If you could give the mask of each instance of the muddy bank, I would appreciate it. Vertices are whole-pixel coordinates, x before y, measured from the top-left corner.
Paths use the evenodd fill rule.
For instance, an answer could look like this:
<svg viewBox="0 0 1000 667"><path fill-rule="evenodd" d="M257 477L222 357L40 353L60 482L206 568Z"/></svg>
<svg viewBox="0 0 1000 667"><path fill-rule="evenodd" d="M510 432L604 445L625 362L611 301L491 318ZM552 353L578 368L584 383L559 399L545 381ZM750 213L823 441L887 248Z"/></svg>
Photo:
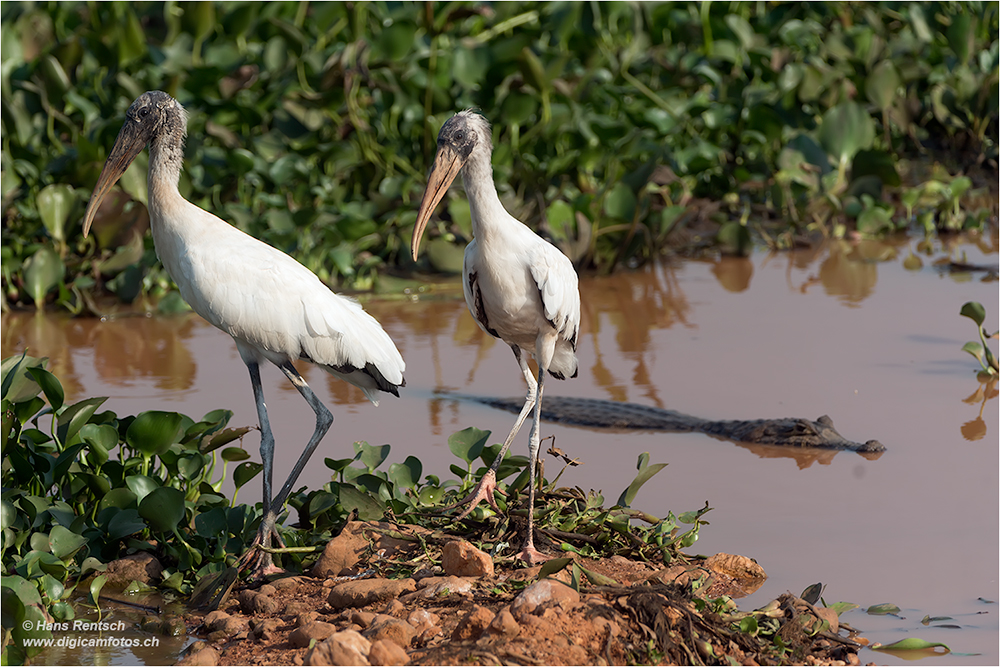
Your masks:
<svg viewBox="0 0 1000 667"><path fill-rule="evenodd" d="M786 594L756 612L740 612L732 600L755 590L767 576L750 558L721 554L706 558L675 559L672 563L636 561L617 556L596 560L579 558L549 577L540 566L525 568L512 561L497 561L466 542L410 526L353 522L329 544L309 574L275 579L254 589L236 590L217 611L188 614L185 619L192 634L199 638L181 662L188 665L435 664L539 664L568 665L655 664L859 664L857 651L865 641L838 620L836 612Z"/></svg>

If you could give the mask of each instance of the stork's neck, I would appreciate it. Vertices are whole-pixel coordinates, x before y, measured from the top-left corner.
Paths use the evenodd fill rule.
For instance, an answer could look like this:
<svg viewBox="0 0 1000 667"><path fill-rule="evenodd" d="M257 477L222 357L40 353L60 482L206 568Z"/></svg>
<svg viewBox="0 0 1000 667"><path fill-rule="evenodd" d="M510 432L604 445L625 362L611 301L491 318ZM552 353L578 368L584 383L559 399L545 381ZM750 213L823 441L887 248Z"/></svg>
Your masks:
<svg viewBox="0 0 1000 667"><path fill-rule="evenodd" d="M488 243L504 220L509 217L500 200L494 183L491 162L491 151L477 148L472 153L462 170L463 185L470 205L473 234L480 243Z"/></svg>
<svg viewBox="0 0 1000 667"><path fill-rule="evenodd" d="M183 142L184 138L181 133L163 132L153 137L149 145L148 186L148 195L150 199L150 207L151 218L157 217L156 212L161 210L173 200L181 198L178 187L184 154Z"/></svg>

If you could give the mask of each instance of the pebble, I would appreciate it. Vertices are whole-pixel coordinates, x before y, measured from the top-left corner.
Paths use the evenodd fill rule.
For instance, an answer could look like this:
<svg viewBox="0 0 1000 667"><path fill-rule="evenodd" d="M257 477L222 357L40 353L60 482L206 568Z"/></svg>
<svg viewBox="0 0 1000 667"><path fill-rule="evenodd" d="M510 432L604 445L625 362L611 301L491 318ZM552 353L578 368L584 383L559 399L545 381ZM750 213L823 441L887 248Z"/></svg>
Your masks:
<svg viewBox="0 0 1000 667"><path fill-rule="evenodd" d="M396 617L401 617L406 613L405 605L398 599L392 599L383 611L384 614Z"/></svg>
<svg viewBox="0 0 1000 667"><path fill-rule="evenodd" d="M368 541L361 533L366 524L359 522L352 521L345 526L339 535L329 541L320 557L314 565L311 571L312 576L319 578L337 577L344 571L354 567L361 559L368 548Z"/></svg>
<svg viewBox="0 0 1000 667"><path fill-rule="evenodd" d="M516 637L520 632L520 627L509 609L504 608L496 615L486 629L484 634L492 636L507 637Z"/></svg>
<svg viewBox="0 0 1000 667"><path fill-rule="evenodd" d="M253 631L253 635L264 641L271 641L275 639L275 635L283 625L282 621L276 618L266 618L255 623L251 621L251 626Z"/></svg>
<svg viewBox="0 0 1000 667"><path fill-rule="evenodd" d="M296 648L308 647L313 640L318 641L324 640L337 632L336 626L320 621L315 621L307 625L297 628L290 633L288 637L288 643Z"/></svg>
<svg viewBox="0 0 1000 667"><path fill-rule="evenodd" d="M292 601L287 603L281 615L290 616L299 616L310 611L311 611L311 606L305 602L297 601Z"/></svg>
<svg viewBox="0 0 1000 667"><path fill-rule="evenodd" d="M177 663L178 665L208 667L215 667L219 662L219 654L213 647L206 647L191 652L185 657Z"/></svg>
<svg viewBox="0 0 1000 667"><path fill-rule="evenodd" d="M465 540L448 541L442 548L442 567L447 575L474 577L493 577L495 572L491 557Z"/></svg>
<svg viewBox="0 0 1000 667"><path fill-rule="evenodd" d="M396 598L405 593L416 590L416 584L413 579L391 580L379 578L342 582L332 589L328 598L328 603L335 609L341 609L345 607L362 607L392 598Z"/></svg>
<svg viewBox="0 0 1000 667"><path fill-rule="evenodd" d="M250 590L244 590L239 593L239 598L240 608L243 613L249 615L271 615L276 613L278 608L278 603L266 593ZM269 587L272 591L274 587Z"/></svg>
<svg viewBox="0 0 1000 667"><path fill-rule="evenodd" d="M475 604L472 609L460 620L451 637L453 641L460 641L479 638L494 619L494 613L488 609Z"/></svg>
<svg viewBox="0 0 1000 667"><path fill-rule="evenodd" d="M231 616L227 613L219 610L216 610L206 615L203 622L211 634L224 638L235 635L242 631L247 625L244 620Z"/></svg>
<svg viewBox="0 0 1000 667"><path fill-rule="evenodd" d="M380 613L362 635L370 641L385 640L391 641L404 648L409 647L412 640L417 633L415 628L405 621Z"/></svg>
<svg viewBox="0 0 1000 667"><path fill-rule="evenodd" d="M349 618L350 622L362 628L368 628L377 616L374 612L360 611L354 611Z"/></svg>
<svg viewBox="0 0 1000 667"><path fill-rule="evenodd" d="M305 664L312 665L354 665L367 666L371 664L367 659L371 649L371 643L359 633L351 631L342 631L334 634L316 645L308 654L305 660Z"/></svg>
<svg viewBox="0 0 1000 667"><path fill-rule="evenodd" d="M372 665L407 665L409 662L409 657L404 649L395 643L387 640L377 640L372 643L368 656L369 663Z"/></svg>
<svg viewBox="0 0 1000 667"><path fill-rule="evenodd" d="M426 599L437 597L445 597L449 595L470 595L474 586L474 580L457 576L435 576L422 579L417 585L420 589L414 597L418 597Z"/></svg>
<svg viewBox="0 0 1000 667"><path fill-rule="evenodd" d="M565 611L572 609L580 600L579 592L562 583L548 579L543 579L524 589L515 599L511 605L511 611L514 617L519 620L526 614L533 614L549 606L559 606Z"/></svg>

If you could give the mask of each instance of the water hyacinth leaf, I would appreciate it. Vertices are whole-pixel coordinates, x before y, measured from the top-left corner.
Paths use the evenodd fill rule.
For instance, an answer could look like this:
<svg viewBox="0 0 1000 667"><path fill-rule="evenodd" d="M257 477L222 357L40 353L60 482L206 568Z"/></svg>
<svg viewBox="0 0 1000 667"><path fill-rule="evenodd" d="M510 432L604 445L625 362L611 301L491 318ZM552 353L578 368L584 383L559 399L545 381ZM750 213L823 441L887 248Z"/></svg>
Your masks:
<svg viewBox="0 0 1000 667"><path fill-rule="evenodd" d="M49 620L46 615L41 598L35 585L20 576L6 575L0 582L0 589L2 593L4 629L9 628L15 645L24 648L24 653L28 658L36 655L42 650L41 646L29 647L25 646L25 639L44 639L51 638L51 632L45 629Z"/></svg>
<svg viewBox="0 0 1000 667"><path fill-rule="evenodd" d="M17 510L11 501L4 497L0 502L0 530L5 529L12 526L17 516Z"/></svg>
<svg viewBox="0 0 1000 667"><path fill-rule="evenodd" d="M557 558L546 561L542 566L538 574L538 579L542 579L550 576L558 572L574 562L574 558Z"/></svg>
<svg viewBox="0 0 1000 667"><path fill-rule="evenodd" d="M23 276L25 288L34 301L37 310L41 310L44 306L45 298L49 291L56 287L62 279L65 273L65 266L57 253L51 247L43 246L24 262Z"/></svg>
<svg viewBox="0 0 1000 667"><path fill-rule="evenodd" d="M943 648L945 652L950 652L950 648L946 644L938 642L932 642L915 637L910 637L885 645L875 643L870 647L872 650L889 651L919 651L938 648ZM935 652L935 654L941 655L944 652Z"/></svg>
<svg viewBox="0 0 1000 667"><path fill-rule="evenodd" d="M972 341L965 343L961 349L975 357L985 369L987 365L985 354L985 349L981 343Z"/></svg>
<svg viewBox="0 0 1000 667"><path fill-rule="evenodd" d="M356 458L334 459L328 458L324 458L324 465L335 472L340 472L349 466Z"/></svg>
<svg viewBox="0 0 1000 667"><path fill-rule="evenodd" d="M388 444L377 446L370 445L366 442L355 442L354 447L355 451L360 454L359 459L371 472L383 463L388 456L391 448Z"/></svg>
<svg viewBox="0 0 1000 667"><path fill-rule="evenodd" d="M896 168L896 160L888 152L881 150L861 150L854 156L851 169L852 178L857 179L867 176L877 176L883 185L897 187L901 186L901 179Z"/></svg>
<svg viewBox="0 0 1000 667"><path fill-rule="evenodd" d="M408 456L402 464L396 463L391 464L388 473L389 479L398 487L405 489L413 489L419 481L422 473L422 463L415 456Z"/></svg>
<svg viewBox="0 0 1000 667"><path fill-rule="evenodd" d="M985 320L986 315L984 306L980 303L971 301L963 304L960 311L960 315L964 316L973 320L978 326L982 326Z"/></svg>
<svg viewBox="0 0 1000 667"><path fill-rule="evenodd" d="M127 508L116 512L109 522L107 529L109 538L113 541L122 539L128 536L139 532L146 529L147 525L141 518L137 509L133 508Z"/></svg>
<svg viewBox="0 0 1000 667"><path fill-rule="evenodd" d="M137 496L131 489L123 487L117 487L112 489L102 497L98 505L99 513L107 508L128 508L134 506L137 501Z"/></svg>
<svg viewBox="0 0 1000 667"><path fill-rule="evenodd" d="M901 610L897 605L890 603L880 603L882 604L871 605L866 611L867 614L872 615L879 615L896 614Z"/></svg>
<svg viewBox="0 0 1000 667"><path fill-rule="evenodd" d="M202 455L197 452L191 452L177 460L177 466L178 473L183 479L190 480L197 479L205 465L205 461Z"/></svg>
<svg viewBox="0 0 1000 667"><path fill-rule="evenodd" d="M182 428L183 417L179 413L162 411L146 411L138 415L128 427L125 439L128 445L145 456L150 457L161 454L167 450L171 445L179 441L182 434Z"/></svg>
<svg viewBox="0 0 1000 667"><path fill-rule="evenodd" d="M949 45L962 65L966 65L968 63L972 40L973 40L972 21L972 15L967 12L960 12L949 17L951 22L946 31L947 40Z"/></svg>
<svg viewBox="0 0 1000 667"><path fill-rule="evenodd" d="M925 615L925 617L921 620L921 624L928 625L933 622L939 622L949 620L955 620L951 617L946 616L940 617L932 617L929 615Z"/></svg>
<svg viewBox="0 0 1000 667"><path fill-rule="evenodd" d="M854 609L859 608L858 604L847 602L837 602L827 606L832 609L838 614L838 616L847 611Z"/></svg>
<svg viewBox="0 0 1000 667"><path fill-rule="evenodd" d="M359 519L363 521L374 521L380 519L384 513L384 505L371 495L355 487L347 485L343 485L340 489L340 502L346 511L357 510Z"/></svg>
<svg viewBox="0 0 1000 667"><path fill-rule="evenodd" d="M719 244L721 251L726 254L742 257L748 257L752 250L752 240L748 228L738 221L729 221L722 226L717 234L716 239Z"/></svg>
<svg viewBox="0 0 1000 667"><path fill-rule="evenodd" d="M492 431L486 431L480 430L474 427L470 427L452 434L448 439L448 445L451 452L457 457L470 464L480 456Z"/></svg>
<svg viewBox="0 0 1000 667"><path fill-rule="evenodd" d="M62 582L45 573L38 581L45 597L50 601L59 600L63 594L65 588Z"/></svg>
<svg viewBox="0 0 1000 667"><path fill-rule="evenodd" d="M156 309L158 314L165 315L175 315L191 311L190 306L177 291L172 291L165 295L157 304Z"/></svg>
<svg viewBox="0 0 1000 667"><path fill-rule="evenodd" d="M621 220L628 221L632 221L635 213L637 203L635 195L631 188L621 182L617 182L605 196L603 211L607 216Z"/></svg>
<svg viewBox="0 0 1000 667"><path fill-rule="evenodd" d="M656 464L648 465L639 471L637 475L626 490L620 496L616 505L623 507L630 507L638 492L645 483L661 470L669 464L663 463L658 463Z"/></svg>
<svg viewBox="0 0 1000 667"><path fill-rule="evenodd" d="M126 477L125 481L127 486L135 495L137 500L140 502L150 493L161 486L161 482L158 480L145 475L137 474Z"/></svg>
<svg viewBox="0 0 1000 667"><path fill-rule="evenodd" d="M118 444L119 435L117 430L112 426L108 424L99 424L87 423L80 429L79 434L84 441L91 445L90 453L93 454L96 447L98 450L99 465L104 463L108 457L108 452Z"/></svg>
<svg viewBox="0 0 1000 667"><path fill-rule="evenodd" d="M54 525L49 534L49 546L52 554L61 560L66 560L71 557L88 542L87 538L71 531L67 528L60 525Z"/></svg>
<svg viewBox="0 0 1000 667"><path fill-rule="evenodd" d="M135 595L155 592L154 588L143 582L134 580L121 591L128 595Z"/></svg>
<svg viewBox="0 0 1000 667"><path fill-rule="evenodd" d="M60 244L64 243L66 238L65 227L76 198L73 188L66 184L53 184L45 187L38 193L37 200L38 212L46 229L51 237Z"/></svg>
<svg viewBox="0 0 1000 667"><path fill-rule="evenodd" d="M593 585L598 586L618 586L619 582L612 578L590 570L577 563L576 565Z"/></svg>
<svg viewBox="0 0 1000 667"><path fill-rule="evenodd" d="M233 473L233 481L236 489L240 488L252 479L263 470L263 464L251 461L244 461L237 466Z"/></svg>
<svg viewBox="0 0 1000 667"><path fill-rule="evenodd" d="M89 587L89 603L94 606L100 608L99 605L100 593L104 586L107 580L107 576L102 574L94 578Z"/></svg>
<svg viewBox="0 0 1000 667"><path fill-rule="evenodd" d="M47 358L41 358L31 357L23 354L19 356L10 356L3 360L2 365L3 378L2 383L2 398L9 401L13 404L21 403L38 395L41 389L37 382L26 369L36 367L41 368L48 362Z"/></svg>
<svg viewBox="0 0 1000 667"><path fill-rule="evenodd" d="M339 501L339 496L328 492L323 491L311 496L308 504L309 516L312 518L320 515L331 508L336 506Z"/></svg>
<svg viewBox="0 0 1000 667"><path fill-rule="evenodd" d="M865 93L869 101L881 110L889 108L895 99L896 91L900 84L900 77L891 60L881 60L873 69L865 81Z"/></svg>
<svg viewBox="0 0 1000 667"><path fill-rule="evenodd" d="M209 453L229 443L241 438L252 429L249 427L237 427L233 428L226 428L220 431L204 437L199 446L199 450L203 453ZM243 452L242 448L227 448L223 454L230 449L239 449Z"/></svg>
<svg viewBox="0 0 1000 667"><path fill-rule="evenodd" d="M476 90L480 88L490 65L489 50L484 47L469 48L464 46L457 46L452 63L452 72L455 80L470 90Z"/></svg>
<svg viewBox="0 0 1000 667"><path fill-rule="evenodd" d="M739 627L741 632L753 636L757 635L759 629L757 619L753 616L748 616L740 620Z"/></svg>
<svg viewBox="0 0 1000 667"><path fill-rule="evenodd" d="M224 461L237 462L244 461L250 458L250 454L245 450L239 447L228 447L223 449L220 455Z"/></svg>
<svg viewBox="0 0 1000 667"><path fill-rule="evenodd" d="M823 584L818 582L806 588L800 596L802 599L811 604L816 604L819 600L821 596L823 588Z"/></svg>
<svg viewBox="0 0 1000 667"><path fill-rule="evenodd" d="M56 621L65 622L75 618L75 610L72 604L64 601L54 602L50 607L50 612Z"/></svg>
<svg viewBox="0 0 1000 667"><path fill-rule="evenodd" d="M846 102L828 110L822 117L822 122L818 130L817 138L827 153L842 165L852 159L857 152L871 146L875 136L875 127L870 115L856 102Z"/></svg>
<svg viewBox="0 0 1000 667"><path fill-rule="evenodd" d="M226 533L228 524L227 511L222 508L216 508L206 512L201 512L195 517L194 524L196 533L201 536L208 538L217 537Z"/></svg>
<svg viewBox="0 0 1000 667"><path fill-rule="evenodd" d="M41 389L53 410L57 411L63 406L64 394L62 386L58 379L53 374L41 367L32 367L27 369Z"/></svg>
<svg viewBox="0 0 1000 667"><path fill-rule="evenodd" d="M421 489L418 496L421 504L432 506L437 504L444 495L445 490L439 487L430 487L428 486Z"/></svg>
<svg viewBox="0 0 1000 667"><path fill-rule="evenodd" d="M108 566L95 557L89 556L84 559L80 567L80 573L79 575L81 579L93 572L105 572Z"/></svg>
<svg viewBox="0 0 1000 667"><path fill-rule="evenodd" d="M150 528L157 532L166 532L173 531L185 516L185 507L184 492L170 487L159 487L148 494L139 503L139 513L146 521Z"/></svg>
<svg viewBox="0 0 1000 667"><path fill-rule="evenodd" d="M61 442L66 443L71 441L89 421L98 408L106 401L108 397L95 397L80 401L66 408L59 416L57 422L57 434Z"/></svg>

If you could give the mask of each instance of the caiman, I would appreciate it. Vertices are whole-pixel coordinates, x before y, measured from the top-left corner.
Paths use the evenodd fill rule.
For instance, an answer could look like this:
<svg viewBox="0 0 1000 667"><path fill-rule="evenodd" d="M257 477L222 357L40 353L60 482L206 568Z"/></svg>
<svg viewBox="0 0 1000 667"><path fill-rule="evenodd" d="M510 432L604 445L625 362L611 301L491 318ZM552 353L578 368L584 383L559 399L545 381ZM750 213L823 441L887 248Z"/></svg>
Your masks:
<svg viewBox="0 0 1000 667"><path fill-rule="evenodd" d="M849 440L840 435L829 416L822 415L816 421L799 418L713 421L688 415L672 410L631 403L597 399L547 396L541 408L541 417L548 421L586 427L664 431L669 432L700 432L742 443L784 446L796 448L815 448L844 450L862 453L882 453L886 448L878 440L860 443ZM462 397L515 413L520 411L523 405L523 398Z"/></svg>

